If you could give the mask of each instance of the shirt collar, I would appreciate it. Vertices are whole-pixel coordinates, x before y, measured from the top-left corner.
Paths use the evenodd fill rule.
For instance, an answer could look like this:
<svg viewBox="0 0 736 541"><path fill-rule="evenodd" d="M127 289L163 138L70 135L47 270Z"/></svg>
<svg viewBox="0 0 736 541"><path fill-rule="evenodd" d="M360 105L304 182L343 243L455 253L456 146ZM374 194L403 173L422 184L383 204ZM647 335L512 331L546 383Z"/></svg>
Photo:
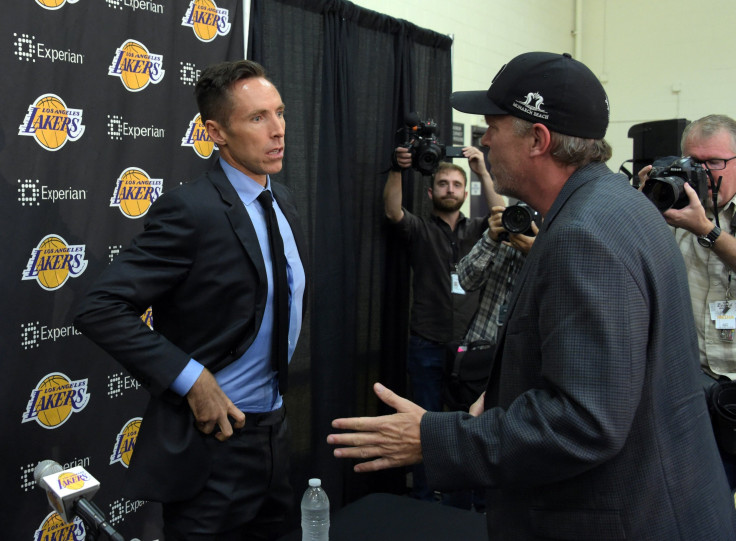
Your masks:
<svg viewBox="0 0 736 541"><path fill-rule="evenodd" d="M241 171L233 167L220 157L220 163L226 176L236 191L238 195L245 205L249 205L253 203L264 189L262 185ZM267 176L267 184L265 189L271 190L270 176Z"/></svg>

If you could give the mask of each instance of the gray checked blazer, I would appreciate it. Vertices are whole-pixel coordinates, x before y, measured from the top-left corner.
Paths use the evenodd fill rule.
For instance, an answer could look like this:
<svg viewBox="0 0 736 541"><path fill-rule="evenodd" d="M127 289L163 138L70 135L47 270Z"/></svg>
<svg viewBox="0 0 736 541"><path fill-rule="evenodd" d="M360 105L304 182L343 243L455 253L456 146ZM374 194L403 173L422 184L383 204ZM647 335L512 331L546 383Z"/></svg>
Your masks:
<svg viewBox="0 0 736 541"><path fill-rule="evenodd" d="M630 540L736 540L736 513L714 438L703 392L697 381L699 367L697 342L683 259L667 225L650 201L629 185L624 175L615 175L602 163L582 167L569 178L547 215L539 235L516 282L506 325L501 331L485 399L486 412L475 418L466 413L426 413L421 424L422 447L429 485L442 490L486 486L489 539Z"/></svg>

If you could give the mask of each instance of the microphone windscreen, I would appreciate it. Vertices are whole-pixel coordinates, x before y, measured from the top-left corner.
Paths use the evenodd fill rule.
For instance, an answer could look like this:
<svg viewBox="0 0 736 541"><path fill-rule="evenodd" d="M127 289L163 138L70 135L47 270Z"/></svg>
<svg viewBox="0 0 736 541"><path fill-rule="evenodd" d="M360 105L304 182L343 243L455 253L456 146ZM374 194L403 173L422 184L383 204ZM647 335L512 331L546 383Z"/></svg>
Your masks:
<svg viewBox="0 0 736 541"><path fill-rule="evenodd" d="M39 487L45 490L48 488L43 481L43 477L64 471L63 470L62 466L53 460L43 460L38 464L34 470L34 480Z"/></svg>
<svg viewBox="0 0 736 541"><path fill-rule="evenodd" d="M417 126L421 124L422 122L417 112L410 112L412 113L408 113L405 117L405 121L406 125L411 126Z"/></svg>

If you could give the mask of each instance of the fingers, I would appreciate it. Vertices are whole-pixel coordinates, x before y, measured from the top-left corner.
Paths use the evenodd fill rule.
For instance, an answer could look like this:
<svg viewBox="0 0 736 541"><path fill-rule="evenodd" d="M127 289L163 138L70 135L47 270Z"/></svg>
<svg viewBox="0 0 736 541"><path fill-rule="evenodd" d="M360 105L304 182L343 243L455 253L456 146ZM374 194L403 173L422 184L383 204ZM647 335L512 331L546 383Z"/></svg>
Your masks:
<svg viewBox="0 0 736 541"><path fill-rule="evenodd" d="M329 444L349 446L353 447L362 446L374 446L385 441L385 438L381 438L377 432L349 432L351 433L332 434L328 435L327 440ZM333 421L333 428L335 424Z"/></svg>
<svg viewBox="0 0 736 541"><path fill-rule="evenodd" d="M219 441L224 441L230 438L234 434L232 426L228 417L227 416L223 419L218 421L218 425L220 430L215 434L215 438Z"/></svg>
<svg viewBox="0 0 736 541"><path fill-rule="evenodd" d="M359 463L355 465L353 469L356 473L360 473L373 472L391 468L396 466L391 460L384 458L379 458L374 460L366 462Z"/></svg>
<svg viewBox="0 0 736 541"><path fill-rule="evenodd" d="M649 173L652 169L652 165L647 165L639 171L638 176L640 183L640 189L642 189L648 178Z"/></svg>
<svg viewBox="0 0 736 541"><path fill-rule="evenodd" d="M208 435L215 431L215 437L222 442L233 435L233 426L238 429L243 428L245 421L245 414L239 410L222 390L214 377L208 370L204 369L186 396L187 400L195 418L195 427L201 432Z"/></svg>
<svg viewBox="0 0 736 541"><path fill-rule="evenodd" d="M208 435L213 431L215 424L214 422L199 421L195 421L195 427L201 432Z"/></svg>
<svg viewBox="0 0 736 541"><path fill-rule="evenodd" d="M345 458L362 459L362 460L375 458L383 455L381 448L376 446L363 446L359 447L342 447L334 449L333 453L336 458Z"/></svg>
<svg viewBox="0 0 736 541"><path fill-rule="evenodd" d="M231 419L231 423L235 429L242 429L245 425L246 414L240 410L231 402L228 411L228 415Z"/></svg>
<svg viewBox="0 0 736 541"><path fill-rule="evenodd" d="M214 435L220 441L224 441L230 438L233 434L235 429L242 429L245 425L245 413L239 410L228 398L227 401L229 402L227 415L217 423L220 429L221 430Z"/></svg>
<svg viewBox="0 0 736 541"><path fill-rule="evenodd" d="M381 384L376 382L373 387L375 392L379 399L389 406L393 408L398 412L406 412L418 407L417 405L407 399L403 398ZM362 418L364 422L380 419L380 418Z"/></svg>
<svg viewBox="0 0 736 541"><path fill-rule="evenodd" d="M358 417L354 418L343 418L332 420L332 427L337 429L361 431L362 432L376 431L378 428L382 417Z"/></svg>
<svg viewBox="0 0 736 541"><path fill-rule="evenodd" d="M484 412L484 406L485 390L476 401L471 405L469 409L469 413L473 416L478 416Z"/></svg>

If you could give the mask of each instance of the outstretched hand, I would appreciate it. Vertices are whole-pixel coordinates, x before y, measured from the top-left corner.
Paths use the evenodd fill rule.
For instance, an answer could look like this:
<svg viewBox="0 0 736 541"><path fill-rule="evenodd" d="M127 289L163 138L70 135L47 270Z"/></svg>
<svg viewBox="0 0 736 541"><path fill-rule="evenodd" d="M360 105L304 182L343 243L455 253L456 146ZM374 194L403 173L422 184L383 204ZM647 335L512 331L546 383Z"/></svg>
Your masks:
<svg viewBox="0 0 736 541"><path fill-rule="evenodd" d="M334 449L334 456L340 458L374 459L354 465L354 472L368 472L418 463L422 461L422 454L420 436L420 421L426 411L412 402L397 395L379 383L375 383L374 392L387 405L397 410L391 416L343 418L333 420L332 427L337 429L350 430L354 432L327 435L328 444L345 446Z"/></svg>

